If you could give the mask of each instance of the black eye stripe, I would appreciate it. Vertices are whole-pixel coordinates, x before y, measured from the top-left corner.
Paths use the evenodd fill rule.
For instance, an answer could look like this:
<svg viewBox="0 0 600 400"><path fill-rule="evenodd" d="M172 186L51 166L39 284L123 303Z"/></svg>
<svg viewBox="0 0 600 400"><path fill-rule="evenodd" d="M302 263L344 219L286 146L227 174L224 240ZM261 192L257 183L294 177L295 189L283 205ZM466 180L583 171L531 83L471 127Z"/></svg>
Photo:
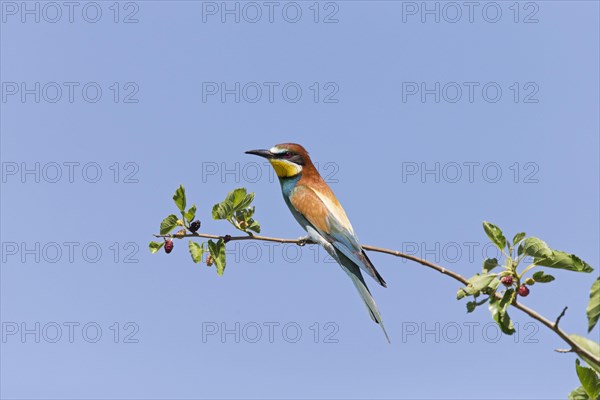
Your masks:
<svg viewBox="0 0 600 400"><path fill-rule="evenodd" d="M295 154L289 151L287 151L277 154L277 158L289 159L293 157Z"/></svg>
<svg viewBox="0 0 600 400"><path fill-rule="evenodd" d="M296 154L289 160L299 165L304 165L304 160L301 155L297 154Z"/></svg>
<svg viewBox="0 0 600 400"><path fill-rule="evenodd" d="M298 154L290 151L286 151L276 155L276 158L282 159L295 163L299 165L305 165L304 160L301 155Z"/></svg>

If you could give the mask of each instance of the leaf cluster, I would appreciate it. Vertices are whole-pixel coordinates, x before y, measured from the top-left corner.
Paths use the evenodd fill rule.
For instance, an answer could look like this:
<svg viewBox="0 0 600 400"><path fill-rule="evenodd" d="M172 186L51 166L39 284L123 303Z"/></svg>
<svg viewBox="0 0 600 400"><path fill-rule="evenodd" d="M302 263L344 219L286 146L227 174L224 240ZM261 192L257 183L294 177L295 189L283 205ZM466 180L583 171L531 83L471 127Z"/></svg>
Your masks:
<svg viewBox="0 0 600 400"><path fill-rule="evenodd" d="M253 231L260 234L260 225L253 217L256 208L250 205L254 199L254 193L247 193L246 188L239 188L229 192L224 201L213 205L212 216L215 220L227 220L237 229L251 235ZM180 239L187 233L194 234L190 227L196 216L197 207L195 203L186 211L187 201L184 185L180 185L176 190L173 196L173 200L181 216L180 218L175 214L171 214L162 220L159 231L161 235L168 235L179 226L183 229L168 237L175 239ZM196 263L202 262L205 254L207 266L215 265L218 275L223 275L226 265L226 236L215 241L211 239L206 242L200 243L190 240L188 244L188 249L192 259ZM158 252L164 245L167 239L161 242L149 242L149 250L153 253Z"/></svg>
<svg viewBox="0 0 600 400"><path fill-rule="evenodd" d="M467 286L458 290L457 299L471 296L475 299L466 304L467 312L472 312L477 307L487 302L493 319L504 333L510 335L516 331L508 313L509 306L515 302L519 288L523 285L531 286L537 283L550 283L556 278L540 267L587 273L593 272L593 268L574 254L550 248L544 241L536 237L527 237L525 232L517 233L510 242L499 227L488 222L483 222L483 228L490 241L504 254L504 263L493 257L483 261L482 272L469 278ZM600 368L585 358L584 359L590 367L581 365L580 360L576 359L576 371L582 385L569 394L570 400L597 400L600 395ZM592 332L600 317L600 276L592 285L589 302L586 312L588 320L588 332ZM600 354L600 344L581 336L571 335L571 339L592 354ZM531 263L523 269L519 269L519 264L526 259L530 259ZM539 269L526 279L526 273L535 268ZM503 291L499 290L501 281L508 287ZM479 295L487 295L483 300L478 300ZM501 266L500 272L491 272Z"/></svg>

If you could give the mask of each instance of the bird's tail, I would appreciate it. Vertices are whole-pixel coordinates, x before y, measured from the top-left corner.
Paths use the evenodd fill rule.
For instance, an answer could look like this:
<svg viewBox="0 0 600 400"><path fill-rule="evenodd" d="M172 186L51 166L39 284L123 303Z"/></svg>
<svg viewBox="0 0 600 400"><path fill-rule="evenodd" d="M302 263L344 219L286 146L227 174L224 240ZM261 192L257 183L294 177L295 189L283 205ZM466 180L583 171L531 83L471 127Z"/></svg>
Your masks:
<svg viewBox="0 0 600 400"><path fill-rule="evenodd" d="M342 267L351 279L365 304L373 321L380 325L386 338L389 343L391 342L384 326L383 321L376 304L366 284L359 267L344 255L338 252L338 256L341 262Z"/></svg>

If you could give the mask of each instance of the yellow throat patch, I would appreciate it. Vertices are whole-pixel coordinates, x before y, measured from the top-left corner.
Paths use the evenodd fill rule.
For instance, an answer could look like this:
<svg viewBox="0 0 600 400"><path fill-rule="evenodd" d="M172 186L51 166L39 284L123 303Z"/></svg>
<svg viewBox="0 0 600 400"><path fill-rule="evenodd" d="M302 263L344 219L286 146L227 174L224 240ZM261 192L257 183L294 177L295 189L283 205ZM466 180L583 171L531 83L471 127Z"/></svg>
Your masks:
<svg viewBox="0 0 600 400"><path fill-rule="evenodd" d="M302 171L302 167L300 165L293 163L289 161L278 159L271 159L270 162L279 178L293 177L293 176L297 175Z"/></svg>

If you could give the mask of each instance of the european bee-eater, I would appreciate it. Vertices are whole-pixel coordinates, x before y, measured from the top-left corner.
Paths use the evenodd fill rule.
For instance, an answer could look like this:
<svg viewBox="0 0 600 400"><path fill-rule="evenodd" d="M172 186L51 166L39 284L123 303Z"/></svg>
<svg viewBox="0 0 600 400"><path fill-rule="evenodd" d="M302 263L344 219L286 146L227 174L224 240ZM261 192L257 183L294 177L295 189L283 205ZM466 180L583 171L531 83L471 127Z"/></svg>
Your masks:
<svg viewBox="0 0 600 400"><path fill-rule="evenodd" d="M336 260L352 280L363 300L373 320L380 325L388 341L389 339L376 304L362 276L361 269L371 276L383 287L387 286L385 282L365 253L344 210L329 187L322 178L312 162L308 153L301 145L292 143L277 144L269 150L253 150L245 152L266 158L274 169L279 179L284 199L291 212L299 224L307 231L309 239L323 246L328 253Z"/></svg>

